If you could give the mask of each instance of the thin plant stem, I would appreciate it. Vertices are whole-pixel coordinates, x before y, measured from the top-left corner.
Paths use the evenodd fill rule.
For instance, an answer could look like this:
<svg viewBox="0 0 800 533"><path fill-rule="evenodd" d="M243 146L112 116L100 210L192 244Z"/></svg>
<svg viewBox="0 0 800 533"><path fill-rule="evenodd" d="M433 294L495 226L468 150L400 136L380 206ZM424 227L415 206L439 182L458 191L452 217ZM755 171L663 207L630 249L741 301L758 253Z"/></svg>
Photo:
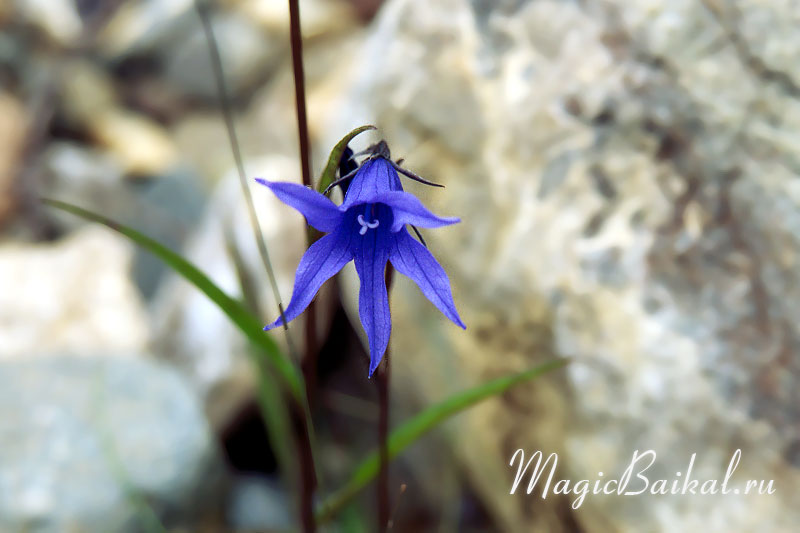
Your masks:
<svg viewBox="0 0 800 533"><path fill-rule="evenodd" d="M208 11L209 7L203 0L195 0L195 7L203 26L209 50L216 86L232 152L236 165L252 228L259 252L267 274L278 309L284 325L288 349L293 358L295 353L284 312L278 287L264 237L259 224L251 192L248 186L244 165L234 124L232 108L225 83L223 66L216 39L213 32Z"/></svg>
<svg viewBox="0 0 800 533"><path fill-rule="evenodd" d="M307 423L302 411L294 416L297 426L295 430L299 449L300 481L300 492L299 509L302 531L309 533L316 531L316 523L314 515L314 507L313 496L316 485L316 481L313 452L311 447L310 418ZM299 409L303 407L295 404Z"/></svg>
<svg viewBox="0 0 800 533"><path fill-rule="evenodd" d="M310 152L307 121L305 87L301 27L300 23L299 0L289 0L290 28L290 40L291 44L296 106L296 112L298 123L298 132L303 186L312 187L310 164Z"/></svg>
<svg viewBox="0 0 800 533"><path fill-rule="evenodd" d="M298 127L299 152L303 184L307 187L313 187L311 175L310 160L310 151L307 118L301 28L299 6L299 0L289 0L290 30L290 37L295 94L296 112ZM305 320L305 350L301 365L307 385L306 389L308 397L309 404L313 404L314 394L316 386L317 354L315 301L311 301L304 314ZM309 247L313 242L315 237L313 233L309 231L307 240Z"/></svg>
<svg viewBox="0 0 800 533"><path fill-rule="evenodd" d="M316 525L314 515L313 498L317 480L315 474L314 462L311 439L313 438L309 406L312 402L316 384L317 351L316 340L316 314L313 300L305 310L305 351L301 364L306 384L306 404L305 409L306 419L300 441L301 447L301 482L300 511L303 530L307 533L315 531ZM310 163L311 158L308 133L300 17L298 0L289 0L290 35L295 93L296 113L298 124L299 150L303 186L312 187ZM313 232L307 232L308 247L313 243L314 237Z"/></svg>
<svg viewBox="0 0 800 533"><path fill-rule="evenodd" d="M389 461L388 438L390 411L390 345L387 346L381 369L378 374L376 382L378 391L379 407L378 434L380 461L380 467L378 479L378 531L383 532L387 529L390 519L389 478ZM385 279L388 294L390 292L394 270L390 262L386 264Z"/></svg>

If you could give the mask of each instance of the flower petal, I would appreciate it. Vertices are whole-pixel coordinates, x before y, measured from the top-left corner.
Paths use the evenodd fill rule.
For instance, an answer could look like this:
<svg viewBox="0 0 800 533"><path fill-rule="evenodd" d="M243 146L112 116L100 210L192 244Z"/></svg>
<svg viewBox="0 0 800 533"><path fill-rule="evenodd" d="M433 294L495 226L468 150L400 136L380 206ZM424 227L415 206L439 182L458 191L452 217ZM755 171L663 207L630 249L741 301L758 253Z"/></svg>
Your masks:
<svg viewBox="0 0 800 533"><path fill-rule="evenodd" d="M379 157L364 162L349 185L345 199L340 208L343 212L352 206L367 203L374 203L372 198L382 193L390 191L403 191L402 186L396 170L387 159Z"/></svg>
<svg viewBox="0 0 800 533"><path fill-rule="evenodd" d="M354 251L355 266L360 280L359 303L359 313L361 321L368 338L370 357L369 377L371 377L381 360L387 348L391 331L391 321L385 276L385 269L389 254L388 232L382 231L367 231Z"/></svg>
<svg viewBox="0 0 800 533"><path fill-rule="evenodd" d="M454 224L460 222L460 219L456 217L439 217L428 210L416 197L409 193L398 191L391 191L375 195L372 202L387 204L392 210L394 219L391 228L391 232L398 232L407 224L425 228L434 228Z"/></svg>
<svg viewBox="0 0 800 533"><path fill-rule="evenodd" d="M257 177L257 182L270 188L281 201L299 211L306 219L309 224L320 231L328 233L334 231L340 222L342 215L339 209L330 199L319 193L299 184L287 182L271 182Z"/></svg>
<svg viewBox="0 0 800 533"><path fill-rule="evenodd" d="M460 318L453 300L448 276L427 248L411 237L407 230L403 230L393 235L394 243L390 251L390 260L397 271L412 279L419 287L425 296L448 318L463 329L467 329Z"/></svg>
<svg viewBox="0 0 800 533"><path fill-rule="evenodd" d="M291 321L303 312L313 299L323 283L338 272L353 258L350 246L350 242L352 235L352 228L348 227L324 236L311 245L303 256L297 269L293 291L290 303L283 313L287 321ZM269 330L284 324L280 316L276 321L264 327L264 330Z"/></svg>

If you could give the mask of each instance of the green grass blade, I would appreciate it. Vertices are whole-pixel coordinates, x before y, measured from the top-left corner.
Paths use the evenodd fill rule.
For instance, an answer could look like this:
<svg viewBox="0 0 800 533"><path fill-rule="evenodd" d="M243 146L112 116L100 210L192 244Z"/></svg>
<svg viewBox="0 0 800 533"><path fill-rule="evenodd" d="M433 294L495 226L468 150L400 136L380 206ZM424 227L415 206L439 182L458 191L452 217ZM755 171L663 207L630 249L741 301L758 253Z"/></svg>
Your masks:
<svg viewBox="0 0 800 533"><path fill-rule="evenodd" d="M160 243L133 229L103 216L71 204L51 199L42 199L44 203L88 220L102 224L120 233L155 255L205 294L220 308L254 345L260 348L259 353L263 353L296 399L301 403L305 401L304 385L300 374L284 355L276 343L263 331L261 322L255 317L239 302L225 293L200 270L180 255Z"/></svg>
<svg viewBox="0 0 800 533"><path fill-rule="evenodd" d="M251 314L244 305L232 298L219 288L203 273L180 255L142 233L100 215L70 204L54 200L43 199L44 203L91 221L103 224L127 237L162 260L184 278L208 296L255 345L256 364L259 372L258 402L270 435L271 443L287 479L294 479L295 461L293 451L292 431L289 417L288 406L284 405L280 385L274 377L280 376L281 381L301 404L305 404L304 384L298 372L287 360L277 345L262 329L260 321ZM266 357L257 357L262 353Z"/></svg>
<svg viewBox="0 0 800 533"><path fill-rule="evenodd" d="M378 129L372 125L364 125L351 131L340 140L334 147L331 152L327 163L317 185L317 191L322 192L333 182L343 153L349 142L356 136L364 131Z"/></svg>
<svg viewBox="0 0 800 533"><path fill-rule="evenodd" d="M526 371L493 380L456 394L418 414L395 429L388 438L388 452L390 460L394 458L407 447L426 433L454 415L486 399L504 392L516 385L533 379L567 364L569 360L559 359L550 361ZM379 452L376 450L366 457L358 466L345 486L329 497L320 507L317 513L317 521L321 524L327 522L349 501L373 479L377 476L380 466Z"/></svg>

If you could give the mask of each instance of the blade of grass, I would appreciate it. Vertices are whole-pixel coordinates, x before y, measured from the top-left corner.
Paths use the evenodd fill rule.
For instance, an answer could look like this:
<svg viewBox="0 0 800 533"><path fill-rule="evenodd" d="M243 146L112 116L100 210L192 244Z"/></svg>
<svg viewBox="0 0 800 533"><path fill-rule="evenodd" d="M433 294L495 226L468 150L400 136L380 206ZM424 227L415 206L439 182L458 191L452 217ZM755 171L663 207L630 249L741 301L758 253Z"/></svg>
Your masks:
<svg viewBox="0 0 800 533"><path fill-rule="evenodd" d="M129 227L103 216L71 204L51 199L42 199L43 203L70 213L85 219L105 225L127 237L140 246L157 256L184 278L209 297L231 320L259 350L276 371L294 398L303 403L305 395L303 382L297 370L289 361L272 338L263 331L261 322L249 312L243 305L220 289L200 270L177 253L151 238Z"/></svg>
<svg viewBox="0 0 800 533"><path fill-rule="evenodd" d="M154 240L137 231L98 214L70 204L50 199L42 199L45 204L73 214L87 220L103 224L127 237L140 246L157 256L184 278L204 293L220 308L257 348L252 353L265 355L254 359L259 372L258 389L259 406L268 428L272 446L283 470L289 476L293 475L295 470L291 427L288 408L283 401L280 385L276 382L274 370L299 405L305 405L305 394L302 379L295 367L291 365L276 343L262 330L261 323L243 305L220 289L203 273L180 255Z"/></svg>
<svg viewBox="0 0 800 533"><path fill-rule="evenodd" d="M484 400L502 393L519 384L540 376L548 372L564 366L569 362L566 358L550 361L526 371L493 380L458 393L425 410L404 423L392 432L388 440L388 457L392 459L426 433L454 415ZM376 450L369 454L357 467L347 483L339 490L326 499L317 511L316 516L319 525L328 521L364 487L377 476L380 468L380 453Z"/></svg>
<svg viewBox="0 0 800 533"><path fill-rule="evenodd" d="M343 153L351 140L362 132L377 129L374 125L365 125L354 129L346 135L335 145L330 154L325 168L321 176L317 185L317 190L322 193L334 180Z"/></svg>

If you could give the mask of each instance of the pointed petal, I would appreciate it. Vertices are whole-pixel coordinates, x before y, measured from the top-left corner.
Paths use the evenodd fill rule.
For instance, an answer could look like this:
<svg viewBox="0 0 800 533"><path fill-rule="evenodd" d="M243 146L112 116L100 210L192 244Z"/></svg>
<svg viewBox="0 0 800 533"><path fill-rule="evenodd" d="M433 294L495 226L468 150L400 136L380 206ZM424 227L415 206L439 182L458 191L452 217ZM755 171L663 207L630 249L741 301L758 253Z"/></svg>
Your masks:
<svg viewBox="0 0 800 533"><path fill-rule="evenodd" d="M456 217L439 217L428 210L416 197L409 193L398 191L391 191L379 194L374 197L373 202L386 204L391 208L394 217L391 229L392 232L398 232L407 224L425 228L434 228L454 224L460 222L460 219Z"/></svg>
<svg viewBox="0 0 800 533"><path fill-rule="evenodd" d="M352 233L348 227L348 231L341 230L324 236L310 246L303 256L297 269L292 297L290 302L284 313L286 320L291 321L303 312L313 299L323 283L342 269L353 257L350 248L350 241ZM269 330L283 324L281 316L275 321L263 328Z"/></svg>
<svg viewBox="0 0 800 533"><path fill-rule="evenodd" d="M338 225L342 215L338 208L330 199L319 193L299 184L287 182L271 182L257 177L257 182L270 188L281 201L299 211L306 219L309 224L320 231L328 233L334 231Z"/></svg>
<svg viewBox="0 0 800 533"><path fill-rule="evenodd" d="M394 235L394 244L391 248L390 255L390 260L397 271L412 279L419 287L425 296L448 318L463 329L467 329L460 318L453 300L448 276L427 248L411 237L407 230L403 230Z"/></svg>
<svg viewBox="0 0 800 533"><path fill-rule="evenodd" d="M343 212L352 206L367 203L374 203L372 198L382 193L392 191L402 191L402 186L397 173L389 161L381 157L364 162L350 184L344 201L340 208Z"/></svg>
<svg viewBox="0 0 800 533"><path fill-rule="evenodd" d="M354 252L355 266L360 280L359 303L359 313L361 321L369 341L370 362L369 377L371 377L381 360L387 348L391 331L391 321L385 276L385 269L389 254L389 249L387 240L388 232L369 231L362 237L361 244Z"/></svg>

